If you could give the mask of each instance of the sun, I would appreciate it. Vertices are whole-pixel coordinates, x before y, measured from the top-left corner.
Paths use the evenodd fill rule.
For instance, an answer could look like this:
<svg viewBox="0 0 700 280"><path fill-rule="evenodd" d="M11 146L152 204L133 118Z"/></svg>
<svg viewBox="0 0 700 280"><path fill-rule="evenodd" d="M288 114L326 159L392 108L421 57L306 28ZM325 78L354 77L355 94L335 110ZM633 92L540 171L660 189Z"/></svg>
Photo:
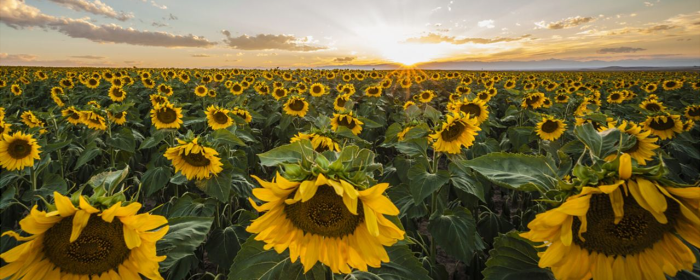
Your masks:
<svg viewBox="0 0 700 280"><path fill-rule="evenodd" d="M363 46L372 49L374 54L384 60L400 64L404 66L413 66L417 64L444 58L450 54L452 47L447 44L442 43L438 44L423 44L407 42L406 39L413 35L407 27L390 26L380 23L374 25L358 26L352 29L356 35L358 40L363 42Z"/></svg>
<svg viewBox="0 0 700 280"><path fill-rule="evenodd" d="M418 63L430 61L439 57L442 51L432 45L401 43L401 42L382 46L382 55L385 59L408 66L412 66Z"/></svg>

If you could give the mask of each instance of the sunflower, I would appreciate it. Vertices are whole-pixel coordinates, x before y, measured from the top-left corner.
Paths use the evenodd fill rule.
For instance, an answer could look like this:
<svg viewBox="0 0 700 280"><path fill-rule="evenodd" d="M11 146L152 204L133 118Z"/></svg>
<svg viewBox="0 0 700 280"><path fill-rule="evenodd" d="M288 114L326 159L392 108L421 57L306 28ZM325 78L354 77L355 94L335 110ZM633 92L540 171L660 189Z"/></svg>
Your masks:
<svg viewBox="0 0 700 280"><path fill-rule="evenodd" d="M562 93L560 93L555 96L555 103L566 104L569 102L569 95Z"/></svg>
<svg viewBox="0 0 700 280"><path fill-rule="evenodd" d="M212 175L216 175L222 171L222 164L217 151L209 147L198 144L198 138L195 138L189 142L178 140L179 145L171 148L168 148L164 155L165 158L171 160L176 172L181 172L189 180L196 178L198 180L210 178Z"/></svg>
<svg viewBox="0 0 700 280"><path fill-rule="evenodd" d="M20 116L23 123L31 128L39 127L43 127L45 125L43 121L39 120L34 114L32 111L25 111Z"/></svg>
<svg viewBox="0 0 700 280"><path fill-rule="evenodd" d="M125 111L124 111L116 113L108 112L108 119L114 123L118 125L123 125L125 122L126 124L126 118L127 112Z"/></svg>
<svg viewBox="0 0 700 280"><path fill-rule="evenodd" d="M700 120L700 105L690 105L685 108L685 115L688 119L695 120Z"/></svg>
<svg viewBox="0 0 700 280"><path fill-rule="evenodd" d="M20 96L23 92L20 86L16 84L13 84L11 87L11 92L16 96Z"/></svg>
<svg viewBox="0 0 700 280"><path fill-rule="evenodd" d="M486 91L482 91L477 94L476 98L485 104L486 103L490 101L490 99L496 94L492 94L488 93L492 90L495 90L495 88L490 88L490 89Z"/></svg>
<svg viewBox="0 0 700 280"><path fill-rule="evenodd" d="M252 120L252 116L249 111L246 110L241 108L235 107L235 108L229 111L231 113L239 117L245 121L246 123L250 123Z"/></svg>
<svg viewBox="0 0 700 280"><path fill-rule="evenodd" d="M429 103L435 96L435 95L434 91L430 90L424 90L417 97L420 102L425 103Z"/></svg>
<svg viewBox="0 0 700 280"><path fill-rule="evenodd" d="M207 94L207 96L214 98L218 95L217 94L216 90L212 89L213 90L209 90Z"/></svg>
<svg viewBox="0 0 700 280"><path fill-rule="evenodd" d="M662 84L663 89L666 90L673 90L682 88L683 84L683 82L682 81L674 80L670 80L668 81L664 81Z"/></svg>
<svg viewBox="0 0 700 280"><path fill-rule="evenodd" d="M233 82L235 83L232 83L229 89L230 93L231 93L234 95L238 95L242 94L245 88L238 82Z"/></svg>
<svg viewBox="0 0 700 280"><path fill-rule="evenodd" d="M305 101L303 97L293 96L285 103L283 109L286 114L292 116L304 117L307 113L309 109L309 104Z"/></svg>
<svg viewBox="0 0 700 280"><path fill-rule="evenodd" d="M157 104L150 112L152 121L154 125L157 129L166 129L170 128L179 129L183 123L182 118L182 109L177 107L170 103L166 103L162 104Z"/></svg>
<svg viewBox="0 0 700 280"><path fill-rule="evenodd" d="M542 107L545 97L543 93L539 92L534 92L536 93L531 93L526 96L523 100L521 104L522 109L523 108L527 108L536 109Z"/></svg>
<svg viewBox="0 0 700 280"><path fill-rule="evenodd" d="M140 279L139 273L149 279L163 279L158 271L159 267L158 263L164 260L165 256L156 256L156 242L164 237L169 228L165 217L148 213L136 214L141 208L141 204L136 202L123 206L120 201L105 210L100 210L91 205L82 195L78 197L78 209L69 198L54 191L54 204L47 207L56 210L51 212L39 211L35 205L28 216L23 219L19 223L23 231L32 235L25 237L11 231L3 233L12 237L19 241L27 241L0 255L8 264L0 270L0 274L3 278L11 276L15 279Z"/></svg>
<svg viewBox="0 0 700 280"><path fill-rule="evenodd" d="M621 102L625 100L625 97L623 93L619 91L615 91L611 93L610 93L607 98L607 102L611 104L618 104L623 103Z"/></svg>
<svg viewBox="0 0 700 280"><path fill-rule="evenodd" d="M666 114L654 116L648 116L645 121L641 124L645 130L650 131L653 135L657 136L662 140L670 139L674 137L676 133L681 133L683 130L683 124L681 120L679 115Z"/></svg>
<svg viewBox="0 0 700 280"><path fill-rule="evenodd" d="M536 126L536 132L540 137L541 139L546 140L552 141L556 140L561 137L561 136L566 130L566 125L563 120L554 118L549 116L545 116Z"/></svg>
<svg viewBox="0 0 700 280"><path fill-rule="evenodd" d="M635 137L636 138L636 142L634 146L621 152L628 154L637 161L639 165L646 165L647 161L650 161L655 154L654 150L658 149L660 145L655 144L658 139L659 138L649 137L652 132L644 130L639 126L631 122L623 121L617 128L622 131ZM612 154L605 158L606 161L613 161L617 156L617 154ZM615 128L615 126L609 126L607 129Z"/></svg>
<svg viewBox="0 0 700 280"><path fill-rule="evenodd" d="M151 79L142 79L142 83L144 86L145 87L151 89L155 87L156 83Z"/></svg>
<svg viewBox="0 0 700 280"><path fill-rule="evenodd" d="M403 109L406 110L410 107L412 106L416 106L415 102L408 100L410 101L406 101L403 105Z"/></svg>
<svg viewBox="0 0 700 280"><path fill-rule="evenodd" d="M575 116L584 116L594 111L590 108L589 109L589 105L595 105L593 104L592 104L590 99L589 98L585 98L577 108L574 113Z"/></svg>
<svg viewBox="0 0 700 280"><path fill-rule="evenodd" d="M469 95L467 94L471 93L471 88L467 85L460 85L456 87L455 92L459 93L463 95Z"/></svg>
<svg viewBox="0 0 700 280"><path fill-rule="evenodd" d="M341 152L339 144L329 137L314 133L307 134L302 132L300 132L290 140L290 143L294 143L303 140L310 140L314 150L320 153L325 151L329 151Z"/></svg>
<svg viewBox="0 0 700 280"><path fill-rule="evenodd" d="M91 89L94 89L98 87L100 83L98 79L94 78L90 78L85 82L85 86L86 86Z"/></svg>
<svg viewBox="0 0 700 280"><path fill-rule="evenodd" d="M209 127L210 127L214 130L225 129L232 125L233 125L233 121L231 117L227 116L229 111L220 107L211 105L206 109L206 115Z"/></svg>
<svg viewBox="0 0 700 280"><path fill-rule="evenodd" d="M71 89L74 87L74 84L72 80L73 79L67 78L63 79L59 82L60 87Z"/></svg>
<svg viewBox="0 0 700 280"><path fill-rule="evenodd" d="M163 94L167 96L171 96L173 94L173 90L171 86L164 84L160 84L157 88L158 93Z"/></svg>
<svg viewBox="0 0 700 280"><path fill-rule="evenodd" d="M477 126L484 122L488 118L489 114L488 108L483 101L478 100L470 101L465 101L454 104L454 109L466 114L471 118L477 118Z"/></svg>
<svg viewBox="0 0 700 280"><path fill-rule="evenodd" d="M695 122L692 120L685 120L687 121L683 122L683 131L687 131L685 132L692 130L695 125Z"/></svg>
<svg viewBox="0 0 700 280"><path fill-rule="evenodd" d="M2 138L2 135L11 133L11 127L12 125L8 123L4 123L6 122L0 120L0 138Z"/></svg>
<svg viewBox="0 0 700 280"><path fill-rule="evenodd" d="M601 132L606 130L609 128L617 126L617 122L611 117L606 117L606 123L601 123L592 119L584 117L580 118L576 117L575 120L575 124L576 126L580 126L586 123L590 123L597 131Z"/></svg>
<svg viewBox="0 0 700 280"><path fill-rule="evenodd" d="M209 91L207 87L203 85L198 85L194 90L195 95L201 97L206 97Z"/></svg>
<svg viewBox="0 0 700 280"><path fill-rule="evenodd" d="M435 151L453 154L460 153L462 146L469 148L473 143L475 137L481 129L477 124L477 118L470 118L465 114L458 112L456 113L448 113L446 116L446 121L441 124L430 137L435 141L432 144Z"/></svg>
<svg viewBox="0 0 700 280"><path fill-rule="evenodd" d="M104 117L92 111L84 111L80 113L81 119L81 123L85 124L86 125L91 129L98 130L106 130L107 128Z"/></svg>
<svg viewBox="0 0 700 280"><path fill-rule="evenodd" d="M123 88L115 86L111 86L109 90L108 94L111 100L115 102L120 102L124 100L126 98L127 94L125 90Z"/></svg>
<svg viewBox="0 0 700 280"><path fill-rule="evenodd" d="M665 111L666 107L660 102L656 100L645 100L640 104L640 108L641 108L648 111L654 112Z"/></svg>
<svg viewBox="0 0 700 280"><path fill-rule="evenodd" d="M50 94L52 99L56 104L58 108L65 106L65 104L62 99L61 96L64 96L62 95L57 94L53 92Z"/></svg>
<svg viewBox="0 0 700 280"><path fill-rule="evenodd" d="M516 84L516 81L514 80L509 80L504 84L504 88L507 89L511 89L515 88Z"/></svg>
<svg viewBox="0 0 700 280"><path fill-rule="evenodd" d="M351 130L354 135L357 135L361 133L362 129L363 122L356 118L354 116L352 112L347 113L339 114L334 113L331 122L332 131L336 132L339 126L343 126Z"/></svg>
<svg viewBox="0 0 700 280"><path fill-rule="evenodd" d="M14 134L10 135L8 130L0 139L0 166L8 170L19 170L24 168L33 166L35 160L41 160L39 155L41 146L39 146L36 140L29 134L25 134L21 132L15 132Z"/></svg>
<svg viewBox="0 0 700 280"><path fill-rule="evenodd" d="M169 103L169 101L167 97L162 95L156 94L151 94L149 97L153 106L160 105L167 103Z"/></svg>
<svg viewBox="0 0 700 280"><path fill-rule="evenodd" d="M71 106L61 111L62 116L67 117L66 120L70 123L74 125L81 124L81 112L77 110L74 106Z"/></svg>
<svg viewBox="0 0 700 280"><path fill-rule="evenodd" d="M345 106L350 97L349 95L340 95L336 97L334 101L334 108L336 111L340 111L345 110Z"/></svg>
<svg viewBox="0 0 700 280"><path fill-rule="evenodd" d="M402 141L404 140L406 135L414 126L413 125L409 125L405 127L401 132L397 133L397 139L398 141Z"/></svg>
<svg viewBox="0 0 700 280"><path fill-rule="evenodd" d="M63 88L59 87L52 87L51 92L52 96L53 94L57 95L61 95L65 93L64 92Z"/></svg>
<svg viewBox="0 0 700 280"><path fill-rule="evenodd" d="M696 247L700 247L700 212L698 208L700 201L700 187L682 188L666 187L658 182L640 177L630 177L632 170L630 165L626 172L620 171L621 179L609 184L601 184L595 187L583 187L581 193L570 197L559 207L537 215L535 219L527 225L530 231L520 235L534 242L546 242L547 249L540 254L539 267L551 267L556 279L665 279L665 274L672 277L679 271L684 269L692 271L696 259L692 251L680 238Z"/></svg>
<svg viewBox="0 0 700 280"><path fill-rule="evenodd" d="M382 93L382 87L380 86L369 86L365 91L365 95L371 97L380 97Z"/></svg>
<svg viewBox="0 0 700 280"><path fill-rule="evenodd" d="M289 181L278 173L272 182L265 181L252 174L262 187L253 189L253 195L266 203L259 206L251 199L248 200L258 212L266 212L250 224L245 230L257 234L254 239L266 242L265 250L274 248L279 254L288 249L292 263L300 259L306 273L319 261L329 267L333 273L350 273L353 267L366 272L368 267L380 267L382 262L390 261L384 246L390 246L403 239L405 233L384 215L398 215L399 211L389 198L384 195L385 190L389 187L389 183L382 183L360 191L347 180L328 178L322 174L302 182Z"/></svg>
<svg viewBox="0 0 700 280"><path fill-rule="evenodd" d="M651 93L657 90L658 87L657 84L653 83L649 83L643 86L643 90L648 93Z"/></svg>

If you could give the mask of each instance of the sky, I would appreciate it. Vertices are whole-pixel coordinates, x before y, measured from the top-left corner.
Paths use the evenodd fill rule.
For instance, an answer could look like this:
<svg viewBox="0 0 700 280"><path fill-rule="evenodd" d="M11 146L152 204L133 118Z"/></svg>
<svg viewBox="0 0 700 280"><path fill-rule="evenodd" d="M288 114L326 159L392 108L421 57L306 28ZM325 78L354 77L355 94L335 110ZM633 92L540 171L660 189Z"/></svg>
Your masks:
<svg viewBox="0 0 700 280"><path fill-rule="evenodd" d="M268 0L246 1L202 0L198 1L174 0L0 0L0 65L57 66L217 68L295 68L392 64L419 65L448 65L453 68L472 62L497 64L512 61L536 64L554 60L580 62L605 61L604 65L616 65L623 61L632 61L645 66L700 65L700 0L557 0L471 0L465 1L451 0L362 0L346 1L324 0Z"/></svg>

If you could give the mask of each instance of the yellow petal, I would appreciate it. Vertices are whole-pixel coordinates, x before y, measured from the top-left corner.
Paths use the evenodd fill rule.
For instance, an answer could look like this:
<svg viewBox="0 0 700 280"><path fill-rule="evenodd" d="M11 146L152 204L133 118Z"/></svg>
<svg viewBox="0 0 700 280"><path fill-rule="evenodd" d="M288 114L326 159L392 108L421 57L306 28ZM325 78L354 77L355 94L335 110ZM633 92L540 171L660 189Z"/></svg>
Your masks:
<svg viewBox="0 0 700 280"><path fill-rule="evenodd" d="M356 198L351 198L348 193L345 193L344 197L343 195L343 201L348 210L354 215L358 215L357 212L357 203L358 199Z"/></svg>
<svg viewBox="0 0 700 280"><path fill-rule="evenodd" d="M78 210L75 215L72 222L72 230L69 242L73 242L78 239L82 231L87 225L91 214L83 210Z"/></svg>
<svg viewBox="0 0 700 280"><path fill-rule="evenodd" d="M365 222L370 235L375 236L379 236L379 230L377 222L377 218L375 213L370 207L365 204L363 204L363 208L365 217Z"/></svg>
<svg viewBox="0 0 700 280"><path fill-rule="evenodd" d="M80 196L79 197L79 205L81 209L89 213L95 213L99 212L99 210L95 208L86 201L82 195Z"/></svg>
<svg viewBox="0 0 700 280"><path fill-rule="evenodd" d="M58 212L61 217L68 217L74 215L77 210L72 203L68 197L64 196L57 192L53 192L56 207Z"/></svg>
<svg viewBox="0 0 700 280"><path fill-rule="evenodd" d="M109 208L105 210L100 214L99 214L105 222L111 223L113 220L116 214L116 212L121 206L121 201L120 201L113 205Z"/></svg>
<svg viewBox="0 0 700 280"><path fill-rule="evenodd" d="M632 174L632 164L630 155L626 153L624 153L620 156L619 167L619 175L620 179L624 179L625 180L630 178Z"/></svg>
<svg viewBox="0 0 700 280"><path fill-rule="evenodd" d="M359 194L362 197L367 197L372 198L377 197L383 194L385 190L389 187L389 183L381 183L365 190L360 191Z"/></svg>
<svg viewBox="0 0 700 280"><path fill-rule="evenodd" d="M645 179L639 178L637 182L640 191L642 195L650 207L655 211L659 213L665 212L667 208L667 203L665 198L658 190L655 184Z"/></svg>
<svg viewBox="0 0 700 280"><path fill-rule="evenodd" d="M311 181L305 181L301 183L299 190L300 194L301 194L302 202L305 202L312 198L315 194L319 186L313 183L315 182Z"/></svg>
<svg viewBox="0 0 700 280"><path fill-rule="evenodd" d="M327 180L328 184L332 187L338 196L343 196L344 190L344 189L340 182L332 180Z"/></svg>
<svg viewBox="0 0 700 280"><path fill-rule="evenodd" d="M132 249L140 246L141 244L141 239L139 235L135 230L128 227L128 226L124 225L123 228L125 242L127 246L128 249Z"/></svg>

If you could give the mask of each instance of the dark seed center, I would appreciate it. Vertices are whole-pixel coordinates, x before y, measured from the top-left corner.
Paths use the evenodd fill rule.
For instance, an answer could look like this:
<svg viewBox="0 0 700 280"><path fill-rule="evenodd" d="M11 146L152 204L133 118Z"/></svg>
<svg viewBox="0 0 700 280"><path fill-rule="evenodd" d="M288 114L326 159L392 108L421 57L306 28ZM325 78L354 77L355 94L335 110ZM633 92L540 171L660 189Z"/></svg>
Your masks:
<svg viewBox="0 0 700 280"><path fill-rule="evenodd" d="M552 133L556 131L559 127L559 123L556 121L551 120L547 120L542 126L542 131L548 133Z"/></svg>
<svg viewBox="0 0 700 280"><path fill-rule="evenodd" d="M168 124L175 122L177 119L177 115L176 111L170 108L165 108L159 111L158 111L156 115L159 121L163 123Z"/></svg>
<svg viewBox="0 0 700 280"><path fill-rule="evenodd" d="M662 130L660 131L671 129L675 127L675 122L671 117L667 117L665 122L659 118L656 118L651 121L649 125L649 126L655 130Z"/></svg>
<svg viewBox="0 0 700 280"><path fill-rule="evenodd" d="M467 103L469 104L465 104L461 105L460 110L465 113L470 115L472 117L476 117L480 116L481 112L481 108L479 105L472 103Z"/></svg>
<svg viewBox="0 0 700 280"><path fill-rule="evenodd" d="M31 152L31 146L28 141L20 139L11 142L8 147L8 153L12 158L17 159L22 159L28 156Z"/></svg>
<svg viewBox="0 0 700 280"><path fill-rule="evenodd" d="M290 103L289 108L294 111L301 111L303 110L305 106L304 101L297 99L295 99Z"/></svg>
<svg viewBox="0 0 700 280"><path fill-rule="evenodd" d="M455 122L450 126L444 129L441 133L442 139L445 141L450 142L457 139L463 132L466 128L464 124L460 121L456 122Z"/></svg>
<svg viewBox="0 0 700 280"><path fill-rule="evenodd" d="M352 117L348 116L345 116L345 117L339 120L338 123L339 125L347 127L347 128L352 130L357 125L355 121Z"/></svg>
<svg viewBox="0 0 700 280"><path fill-rule="evenodd" d="M183 156L183 158L188 164L196 167L200 167L207 166L210 164L210 160L208 159L200 152L201 153L191 153Z"/></svg>
<svg viewBox="0 0 700 280"><path fill-rule="evenodd" d="M226 124L229 120L229 118L224 112L220 111L216 111L213 115L215 121L220 124Z"/></svg>
<svg viewBox="0 0 700 280"><path fill-rule="evenodd" d="M305 202L299 202L285 206L284 213L294 226L302 230L306 233L310 233L326 237L342 237L353 233L359 224L363 221L364 217L362 202L358 201L357 211L359 215L354 215L350 212L342 201L342 197L338 196L330 186L324 185L318 187L316 194L309 200Z"/></svg>

